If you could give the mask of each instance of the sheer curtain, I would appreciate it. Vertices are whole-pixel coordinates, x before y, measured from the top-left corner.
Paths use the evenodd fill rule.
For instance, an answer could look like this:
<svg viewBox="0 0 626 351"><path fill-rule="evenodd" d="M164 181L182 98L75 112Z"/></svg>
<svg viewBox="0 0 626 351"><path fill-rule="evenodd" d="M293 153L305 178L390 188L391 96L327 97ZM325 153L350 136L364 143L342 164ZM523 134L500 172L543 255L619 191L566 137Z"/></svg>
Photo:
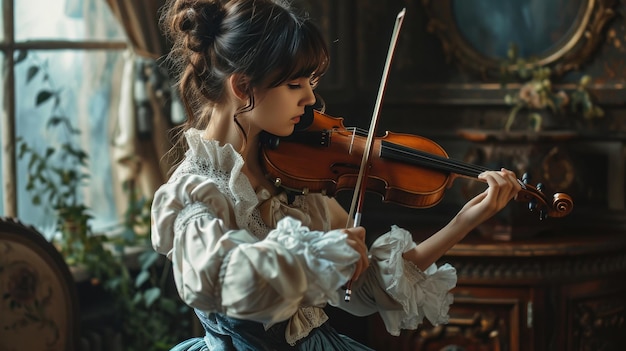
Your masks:
<svg viewBox="0 0 626 351"><path fill-rule="evenodd" d="M126 32L131 47L125 54L125 59L123 77L120 83L121 95L117 114L111 116L112 140L112 154L116 179L120 193L116 194L118 210L123 211L128 207L129 192L121 189L128 189L138 196L151 199L157 187L165 181L169 166L161 160L171 145L166 132L174 125L172 110L172 93L166 72L158 64L159 58L168 52L165 41L159 30L158 22L160 9L164 4L165 0L107 0L108 4Z"/></svg>

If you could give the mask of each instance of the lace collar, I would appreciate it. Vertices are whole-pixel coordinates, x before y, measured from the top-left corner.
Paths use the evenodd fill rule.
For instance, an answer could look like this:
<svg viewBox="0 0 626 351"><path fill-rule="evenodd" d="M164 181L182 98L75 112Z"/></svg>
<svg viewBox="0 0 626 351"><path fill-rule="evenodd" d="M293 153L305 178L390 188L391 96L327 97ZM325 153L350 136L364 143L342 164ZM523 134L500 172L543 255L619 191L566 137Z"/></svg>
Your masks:
<svg viewBox="0 0 626 351"><path fill-rule="evenodd" d="M242 171L244 163L243 157L235 150L231 144L220 145L218 141L205 139L202 135L202 131L195 129L189 129L184 133L189 147L185 160L177 170L173 178L182 174L201 174L215 180L219 188L233 200L236 219L237 224L239 228L246 228L250 230L259 238L264 238L272 227L273 229L277 222L286 216L290 216L299 220L305 225L309 225L311 218L304 212L303 201L296 201L292 204L288 204L288 198L283 192L273 197L267 189L261 188L255 191L248 178Z"/></svg>

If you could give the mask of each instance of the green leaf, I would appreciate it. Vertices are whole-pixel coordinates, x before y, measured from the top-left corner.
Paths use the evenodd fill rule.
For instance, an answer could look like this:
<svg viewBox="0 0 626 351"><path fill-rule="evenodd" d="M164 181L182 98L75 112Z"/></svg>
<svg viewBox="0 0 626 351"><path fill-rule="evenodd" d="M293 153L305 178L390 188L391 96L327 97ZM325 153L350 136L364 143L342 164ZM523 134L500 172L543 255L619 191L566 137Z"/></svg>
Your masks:
<svg viewBox="0 0 626 351"><path fill-rule="evenodd" d="M159 304L162 310L166 312L171 315L175 315L177 310L177 305L175 301L171 299L167 298L164 298L160 300Z"/></svg>
<svg viewBox="0 0 626 351"><path fill-rule="evenodd" d="M14 59L15 60L15 64L17 64L23 61L27 58L28 54L28 51L26 50L21 50L21 49L16 51L16 55Z"/></svg>
<svg viewBox="0 0 626 351"><path fill-rule="evenodd" d="M135 280L135 287L139 287L145 282L149 279L150 275L151 274L147 271L145 270L142 270L137 276Z"/></svg>
<svg viewBox="0 0 626 351"><path fill-rule="evenodd" d="M109 289L114 289L121 285L121 278L117 277L111 277L113 278L109 278L105 283L105 287L106 287Z"/></svg>
<svg viewBox="0 0 626 351"><path fill-rule="evenodd" d="M152 287L154 288L147 289L144 294L144 298L146 302L146 307L150 307L160 296L161 292L160 288L156 287Z"/></svg>
<svg viewBox="0 0 626 351"><path fill-rule="evenodd" d="M31 155L27 168L30 170L37 164L39 160L36 154L31 154Z"/></svg>
<svg viewBox="0 0 626 351"><path fill-rule="evenodd" d="M36 106L38 106L42 104L47 101L55 95L54 93L48 90L42 90L37 94L36 101Z"/></svg>
<svg viewBox="0 0 626 351"><path fill-rule="evenodd" d="M38 66L30 66L27 72L27 76L26 81L27 84L36 76L40 69Z"/></svg>
<svg viewBox="0 0 626 351"><path fill-rule="evenodd" d="M151 250L147 251L146 251L140 255L139 259L142 264L142 270L146 270L152 266L157 260L158 259L160 254L158 252Z"/></svg>
<svg viewBox="0 0 626 351"><path fill-rule="evenodd" d="M142 296L141 292L136 292L138 293L134 294L132 301L133 305L136 305L140 303L142 299L143 296Z"/></svg>
<svg viewBox="0 0 626 351"><path fill-rule="evenodd" d="M48 147L46 148L45 157L48 158L54 154L55 150L56 149L52 147Z"/></svg>
<svg viewBox="0 0 626 351"><path fill-rule="evenodd" d="M50 117L49 118L46 127L49 128L56 126L62 123L66 120L66 117L60 116L52 116ZM49 96L48 99L50 98Z"/></svg>

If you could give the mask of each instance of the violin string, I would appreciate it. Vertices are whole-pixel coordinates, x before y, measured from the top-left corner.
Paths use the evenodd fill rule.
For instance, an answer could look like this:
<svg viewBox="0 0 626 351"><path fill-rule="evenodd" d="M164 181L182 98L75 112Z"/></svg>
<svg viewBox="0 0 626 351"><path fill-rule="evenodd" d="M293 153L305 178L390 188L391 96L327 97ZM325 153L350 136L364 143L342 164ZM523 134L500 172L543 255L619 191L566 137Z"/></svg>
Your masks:
<svg viewBox="0 0 626 351"><path fill-rule="evenodd" d="M421 163L426 166L430 166L438 169L445 170L469 176L475 177L484 171L488 170L488 168L436 155L419 150L413 149L389 142L383 144L382 148L386 151L391 151L395 154L404 155L406 159Z"/></svg>
<svg viewBox="0 0 626 351"><path fill-rule="evenodd" d="M409 157L407 159L415 161L421 161L421 164L425 165L429 165L434 168L445 170L470 176L476 177L483 172L489 170L488 168L441 156L432 154L419 150L400 146L391 142L386 142L382 149L390 150L398 154L402 154ZM356 135L366 135L368 134L367 130L356 127L345 128L352 132L352 142L350 148L350 153L352 150L352 145ZM340 132L340 129L335 129L330 132Z"/></svg>
<svg viewBox="0 0 626 351"><path fill-rule="evenodd" d="M463 174L476 177L482 172L487 170L487 168L475 165L452 159L451 159L436 155L430 155L419 150L414 150L412 153L413 156L423 158L421 159L427 160L430 164L437 165L449 166L451 171L456 171Z"/></svg>

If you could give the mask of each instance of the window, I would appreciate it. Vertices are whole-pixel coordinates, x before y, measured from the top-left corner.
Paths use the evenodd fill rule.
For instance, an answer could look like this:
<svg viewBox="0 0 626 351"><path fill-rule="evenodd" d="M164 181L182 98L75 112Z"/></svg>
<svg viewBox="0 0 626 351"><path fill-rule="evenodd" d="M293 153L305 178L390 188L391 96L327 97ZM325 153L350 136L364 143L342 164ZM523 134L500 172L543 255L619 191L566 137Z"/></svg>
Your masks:
<svg viewBox="0 0 626 351"><path fill-rule="evenodd" d="M46 125L50 115L60 113L67 117L82 132L78 137L83 148L89 155L90 184L82 195L93 211L94 219L92 225L95 230L105 230L119 222L119 216L115 207L114 190L111 180L114 176L110 156L111 135L110 116L116 113L126 40L124 32L104 0L4 0L12 5L2 7L4 11L12 7L13 13L2 13L2 21L7 24L12 23L13 31L5 29L1 36L2 59L17 58L20 52L27 52L26 60L15 64L13 70L8 69L1 72L5 84L0 92L5 102L3 122L0 126L2 145L11 138L11 131L6 129L14 123L14 136L24 138L32 147L42 150L58 137ZM0 209L3 215L15 215L24 223L33 225L45 234L51 234L56 218L45 206L34 206L31 201L31 194L25 189L27 160L16 159L15 172L11 171L11 156L4 147L0 157L3 165L1 194L3 199ZM59 92L59 104L55 107L52 100L39 105L35 103L37 94L43 89ZM34 66L42 68L32 80L27 81L29 68ZM13 186L16 192L15 199L11 195Z"/></svg>

